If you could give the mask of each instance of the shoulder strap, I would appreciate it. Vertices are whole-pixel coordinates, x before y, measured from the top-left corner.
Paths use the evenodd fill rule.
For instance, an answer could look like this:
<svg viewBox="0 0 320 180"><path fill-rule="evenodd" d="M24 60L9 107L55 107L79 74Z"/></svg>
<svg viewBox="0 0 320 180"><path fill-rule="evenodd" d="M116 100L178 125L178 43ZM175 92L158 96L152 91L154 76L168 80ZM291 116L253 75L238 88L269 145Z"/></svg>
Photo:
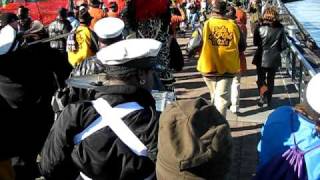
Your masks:
<svg viewBox="0 0 320 180"><path fill-rule="evenodd" d="M147 148L122 120L123 117L132 112L143 109L140 105L135 102L130 102L118 105L113 108L110 106L108 102L101 98L91 102L94 107L101 116L90 124L90 125L81 132L74 137L74 144L78 144L84 139L104 127L109 126L122 142L126 144L134 153L140 156L147 156Z"/></svg>
<svg viewBox="0 0 320 180"><path fill-rule="evenodd" d="M198 34L202 39L202 34L203 28L199 27L197 28Z"/></svg>
<svg viewBox="0 0 320 180"><path fill-rule="evenodd" d="M90 36L92 44L91 45L91 49L95 52L97 52L99 49L99 45L97 41L98 38L94 31L93 32L90 28Z"/></svg>

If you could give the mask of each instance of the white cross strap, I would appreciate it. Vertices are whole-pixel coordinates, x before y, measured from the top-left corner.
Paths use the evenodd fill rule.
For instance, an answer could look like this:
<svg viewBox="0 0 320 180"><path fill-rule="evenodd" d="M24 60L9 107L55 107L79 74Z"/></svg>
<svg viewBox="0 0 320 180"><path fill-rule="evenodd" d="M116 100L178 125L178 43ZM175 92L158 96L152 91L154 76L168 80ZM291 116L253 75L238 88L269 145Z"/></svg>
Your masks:
<svg viewBox="0 0 320 180"><path fill-rule="evenodd" d="M109 126L122 142L128 146L133 152L139 156L147 156L147 148L139 139L129 128L123 121L121 118L132 112L143 109L140 105L135 102L130 102L118 105L113 108L110 106L108 102L101 98L91 102L94 107L101 116L93 122L86 128L81 133L77 134L74 138L74 144L78 144L84 139L100 129L104 127Z"/></svg>

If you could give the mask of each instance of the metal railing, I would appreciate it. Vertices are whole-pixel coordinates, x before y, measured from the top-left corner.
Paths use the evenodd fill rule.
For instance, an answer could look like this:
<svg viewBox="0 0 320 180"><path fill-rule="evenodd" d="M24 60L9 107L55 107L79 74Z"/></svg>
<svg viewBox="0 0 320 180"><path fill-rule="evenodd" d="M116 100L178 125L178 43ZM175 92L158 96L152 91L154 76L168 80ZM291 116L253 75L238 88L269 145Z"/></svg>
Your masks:
<svg viewBox="0 0 320 180"><path fill-rule="evenodd" d="M291 77L293 83L298 91L299 95L300 102L304 101L303 100L303 98L304 90L306 85L309 81L312 76L316 75L318 71L317 70L305 57L301 51L295 46L298 46L291 41L293 40L287 39L289 46L287 52L283 53L282 60L288 73Z"/></svg>
<svg viewBox="0 0 320 180"><path fill-rule="evenodd" d="M288 10L283 3L279 0L274 0L273 3L275 5L279 8L280 16L282 17L283 23L286 28L287 34L287 40L289 47L282 55L282 60L283 64L291 78L295 86L299 93L299 99L301 103L303 100L305 87L311 78L319 72L319 65L313 63L317 61L310 62L310 59L306 58L306 55L304 51L305 45L304 45L307 40L313 40L304 28ZM300 41L294 36L295 32L290 32L289 26L293 26L296 27L296 33L299 33L302 37Z"/></svg>

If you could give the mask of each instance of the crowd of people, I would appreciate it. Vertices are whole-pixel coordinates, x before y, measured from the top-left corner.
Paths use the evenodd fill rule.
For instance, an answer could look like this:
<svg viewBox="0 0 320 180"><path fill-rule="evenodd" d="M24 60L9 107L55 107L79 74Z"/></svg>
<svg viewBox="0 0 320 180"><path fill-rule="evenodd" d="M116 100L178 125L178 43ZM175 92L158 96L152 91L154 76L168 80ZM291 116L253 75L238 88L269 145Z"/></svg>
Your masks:
<svg viewBox="0 0 320 180"><path fill-rule="evenodd" d="M46 26L30 17L28 8L20 6L15 13L0 12L0 107L2 114L0 130L0 180L29 180L41 177L49 180L74 179L82 180L123 179L228 179L232 160L232 137L226 115L228 107L235 114L239 113L241 75L246 71L246 59L245 54L247 37L251 35L257 48L253 61L257 71L258 107L266 104L271 108L275 74L281 64L281 52L287 48L284 28L279 18L278 9L269 1L252 0L248 1L200 0L127 0L124 7L120 11L118 1L112 1L106 6L99 0L80 1L71 9L60 8L54 21ZM311 79L305 91L305 102L294 107L279 107L266 120L258 147L259 158L255 179L308 179L315 180L320 178L319 168L320 126L320 106L318 97L320 74ZM177 41L178 33L184 34L187 29L194 32L188 44L187 52L189 57L199 54L196 68L201 74L210 94L210 101L199 98L195 100L178 100L172 103L161 113L157 108L155 99L152 94L153 90L174 92L174 72L182 70L184 65L184 57ZM247 30L247 17L249 17L250 31Z"/></svg>

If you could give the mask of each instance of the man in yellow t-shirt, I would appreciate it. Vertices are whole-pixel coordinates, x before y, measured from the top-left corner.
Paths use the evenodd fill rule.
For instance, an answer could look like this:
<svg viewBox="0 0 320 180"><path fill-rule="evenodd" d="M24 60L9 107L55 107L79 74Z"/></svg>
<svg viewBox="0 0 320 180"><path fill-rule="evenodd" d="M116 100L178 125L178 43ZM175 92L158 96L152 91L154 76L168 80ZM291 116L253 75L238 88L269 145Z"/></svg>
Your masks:
<svg viewBox="0 0 320 180"><path fill-rule="evenodd" d="M75 37L74 41L76 41L76 45L77 44L75 49L68 48L68 44L67 42L68 59L70 64L74 67L75 67L87 58L92 56L95 55L98 50L98 42L97 44L98 39L97 35L89 28L92 18L86 9L82 9L79 13L79 19L80 23L79 27L76 28L75 33Z"/></svg>
<svg viewBox="0 0 320 180"><path fill-rule="evenodd" d="M204 24L203 33L203 44L197 67L197 69L203 76L205 82L209 89L212 103L214 103L218 111L225 117L227 108L230 103L230 95L232 79L235 74L239 72L240 68L239 52L244 51L245 47L245 42L237 25L231 20L224 17L226 10L226 3L220 0L212 1L213 9L213 16Z"/></svg>

